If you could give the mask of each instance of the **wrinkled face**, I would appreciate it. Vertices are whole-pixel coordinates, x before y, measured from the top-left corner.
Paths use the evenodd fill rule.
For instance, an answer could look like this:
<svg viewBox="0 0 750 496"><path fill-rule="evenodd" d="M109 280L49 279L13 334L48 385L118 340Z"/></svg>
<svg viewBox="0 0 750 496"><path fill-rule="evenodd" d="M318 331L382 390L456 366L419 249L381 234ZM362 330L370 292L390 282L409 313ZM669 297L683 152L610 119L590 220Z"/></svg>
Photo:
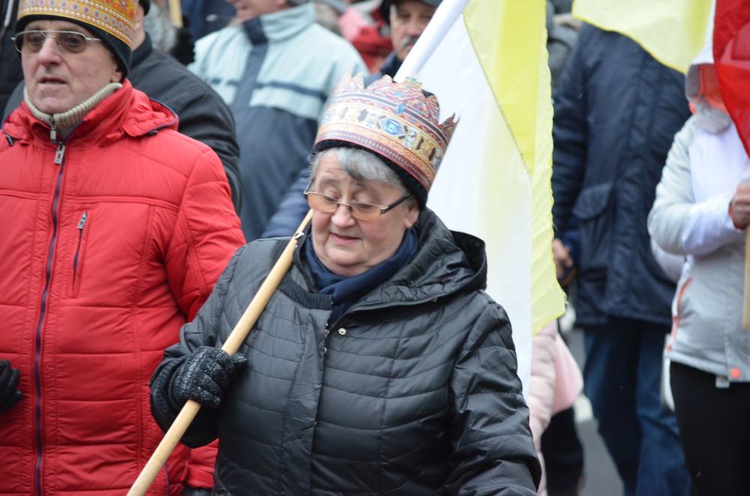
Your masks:
<svg viewBox="0 0 750 496"><path fill-rule="evenodd" d="M405 201L372 221L361 221L353 218L348 207L340 205L332 215L314 211L312 221L312 239L316 254L325 267L336 274L349 277L361 274L392 256L400 246L406 231L416 222L419 212L415 201ZM310 190L326 194L347 203L353 200L381 205L385 206L401 198L405 192L400 188L380 181L356 181L340 168L338 158L333 154L327 154L321 158Z"/></svg>
<svg viewBox="0 0 750 496"><path fill-rule="evenodd" d="M395 2L391 7L390 16L391 34L391 38L394 49L399 60L403 61L410 51L416 41L422 33L436 11L436 7L431 6L419 0L401 0Z"/></svg>
<svg viewBox="0 0 750 496"><path fill-rule="evenodd" d="M50 114L64 112L85 101L108 83L121 81L122 76L114 56L103 42L88 42L84 51L75 54L62 52L53 38L48 37L38 53L22 54L22 65L25 83L31 102L41 111ZM65 21L50 20L31 21L24 30L65 31L76 31L94 39L93 34L79 25Z"/></svg>
<svg viewBox="0 0 750 496"><path fill-rule="evenodd" d="M226 0L236 8L238 20L242 22L270 13L278 11L287 6L286 0Z"/></svg>

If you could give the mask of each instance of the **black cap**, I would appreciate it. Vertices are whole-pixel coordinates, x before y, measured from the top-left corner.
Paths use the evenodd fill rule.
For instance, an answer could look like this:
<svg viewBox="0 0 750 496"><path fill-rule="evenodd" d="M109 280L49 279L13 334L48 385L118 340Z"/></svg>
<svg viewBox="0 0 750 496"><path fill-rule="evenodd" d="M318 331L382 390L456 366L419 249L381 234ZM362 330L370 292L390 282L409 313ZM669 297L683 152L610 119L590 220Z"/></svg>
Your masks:
<svg viewBox="0 0 750 496"><path fill-rule="evenodd" d="M382 0L380 7L380 13L383 20L388 24L390 24L390 7L399 0ZM442 0L419 0L428 5L435 7L439 6Z"/></svg>

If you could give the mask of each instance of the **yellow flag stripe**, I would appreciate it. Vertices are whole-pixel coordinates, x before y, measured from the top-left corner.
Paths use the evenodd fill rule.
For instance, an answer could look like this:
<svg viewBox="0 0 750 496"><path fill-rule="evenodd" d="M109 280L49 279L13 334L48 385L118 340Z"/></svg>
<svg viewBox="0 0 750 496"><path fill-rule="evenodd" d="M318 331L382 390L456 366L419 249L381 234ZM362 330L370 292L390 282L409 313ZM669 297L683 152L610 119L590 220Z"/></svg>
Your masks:
<svg viewBox="0 0 750 496"><path fill-rule="evenodd" d="M661 63L683 73L687 71L692 60L704 46L708 21L712 5L712 0L575 0L573 7L573 15L581 20L605 30L618 32L633 39Z"/></svg>
<svg viewBox="0 0 750 496"><path fill-rule="evenodd" d="M535 117L529 104L535 101L540 89L534 84L540 62L539 41L544 30L545 3L541 0L472 0L464 10L464 20L469 37L498 104L510 126L530 175L537 160L534 145L534 135L536 131Z"/></svg>
<svg viewBox="0 0 750 496"><path fill-rule="evenodd" d="M510 180L513 165L520 159L528 175L525 182L530 190L530 276L531 332L535 333L564 312L564 294L557 283L550 247L553 233L551 216L552 196L551 192L552 116L550 76L547 64L545 13L546 6L543 0L520 1L514 0L471 0L463 12L466 30L479 63L496 102L502 122L491 123L498 138L482 143L487 149L484 154L491 169L484 174L489 180L484 185L486 198L496 196L501 187L496 181ZM496 241L504 244L513 243L514 234L510 232L497 232L499 225L487 226L488 247L493 245L493 238L504 238ZM507 202L512 193L505 197L505 208L512 208ZM515 149L508 149L508 143L514 143ZM488 223L493 218L498 218L488 214ZM523 203L517 198L518 208Z"/></svg>

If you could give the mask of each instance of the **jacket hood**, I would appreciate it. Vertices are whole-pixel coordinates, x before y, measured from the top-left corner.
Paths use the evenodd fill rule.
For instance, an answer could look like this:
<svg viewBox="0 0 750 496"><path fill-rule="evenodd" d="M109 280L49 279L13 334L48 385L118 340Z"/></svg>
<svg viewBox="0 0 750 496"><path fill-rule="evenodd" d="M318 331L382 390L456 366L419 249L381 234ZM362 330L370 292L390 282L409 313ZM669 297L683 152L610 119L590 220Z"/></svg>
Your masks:
<svg viewBox="0 0 750 496"><path fill-rule="evenodd" d="M686 75L685 84L685 92L686 96L690 102L696 105L704 100L702 93L700 74L700 65L714 65L712 42L709 39L708 42L697 56L693 59Z"/></svg>
<svg viewBox="0 0 750 496"><path fill-rule="evenodd" d="M687 72L685 79L685 94L691 105L695 110L696 122L701 128L711 132L720 132L726 129L731 123L731 118L727 112L710 104L705 96L704 79L701 75L701 66L714 65L713 49L713 38L714 12L712 8L710 15L703 49L695 56Z"/></svg>
<svg viewBox="0 0 750 496"><path fill-rule="evenodd" d="M432 300L459 292L486 289L487 266L484 242L478 238L464 233L450 231L437 216L434 212L427 208L420 213L419 220L415 226L418 234L419 249L412 262L403 268L388 281L362 299L356 306L382 303L382 301L408 301L416 303Z"/></svg>

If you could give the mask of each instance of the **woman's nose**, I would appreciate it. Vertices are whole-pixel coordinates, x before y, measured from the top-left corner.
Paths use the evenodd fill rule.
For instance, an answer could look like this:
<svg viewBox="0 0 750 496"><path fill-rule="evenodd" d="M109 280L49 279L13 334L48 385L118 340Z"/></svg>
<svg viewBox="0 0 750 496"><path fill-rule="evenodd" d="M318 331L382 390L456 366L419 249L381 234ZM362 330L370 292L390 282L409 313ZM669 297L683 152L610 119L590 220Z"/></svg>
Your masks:
<svg viewBox="0 0 750 496"><path fill-rule="evenodd" d="M352 216L351 208L347 204L339 203L336 209L333 213L331 221L338 225L349 225L354 222L354 218Z"/></svg>

